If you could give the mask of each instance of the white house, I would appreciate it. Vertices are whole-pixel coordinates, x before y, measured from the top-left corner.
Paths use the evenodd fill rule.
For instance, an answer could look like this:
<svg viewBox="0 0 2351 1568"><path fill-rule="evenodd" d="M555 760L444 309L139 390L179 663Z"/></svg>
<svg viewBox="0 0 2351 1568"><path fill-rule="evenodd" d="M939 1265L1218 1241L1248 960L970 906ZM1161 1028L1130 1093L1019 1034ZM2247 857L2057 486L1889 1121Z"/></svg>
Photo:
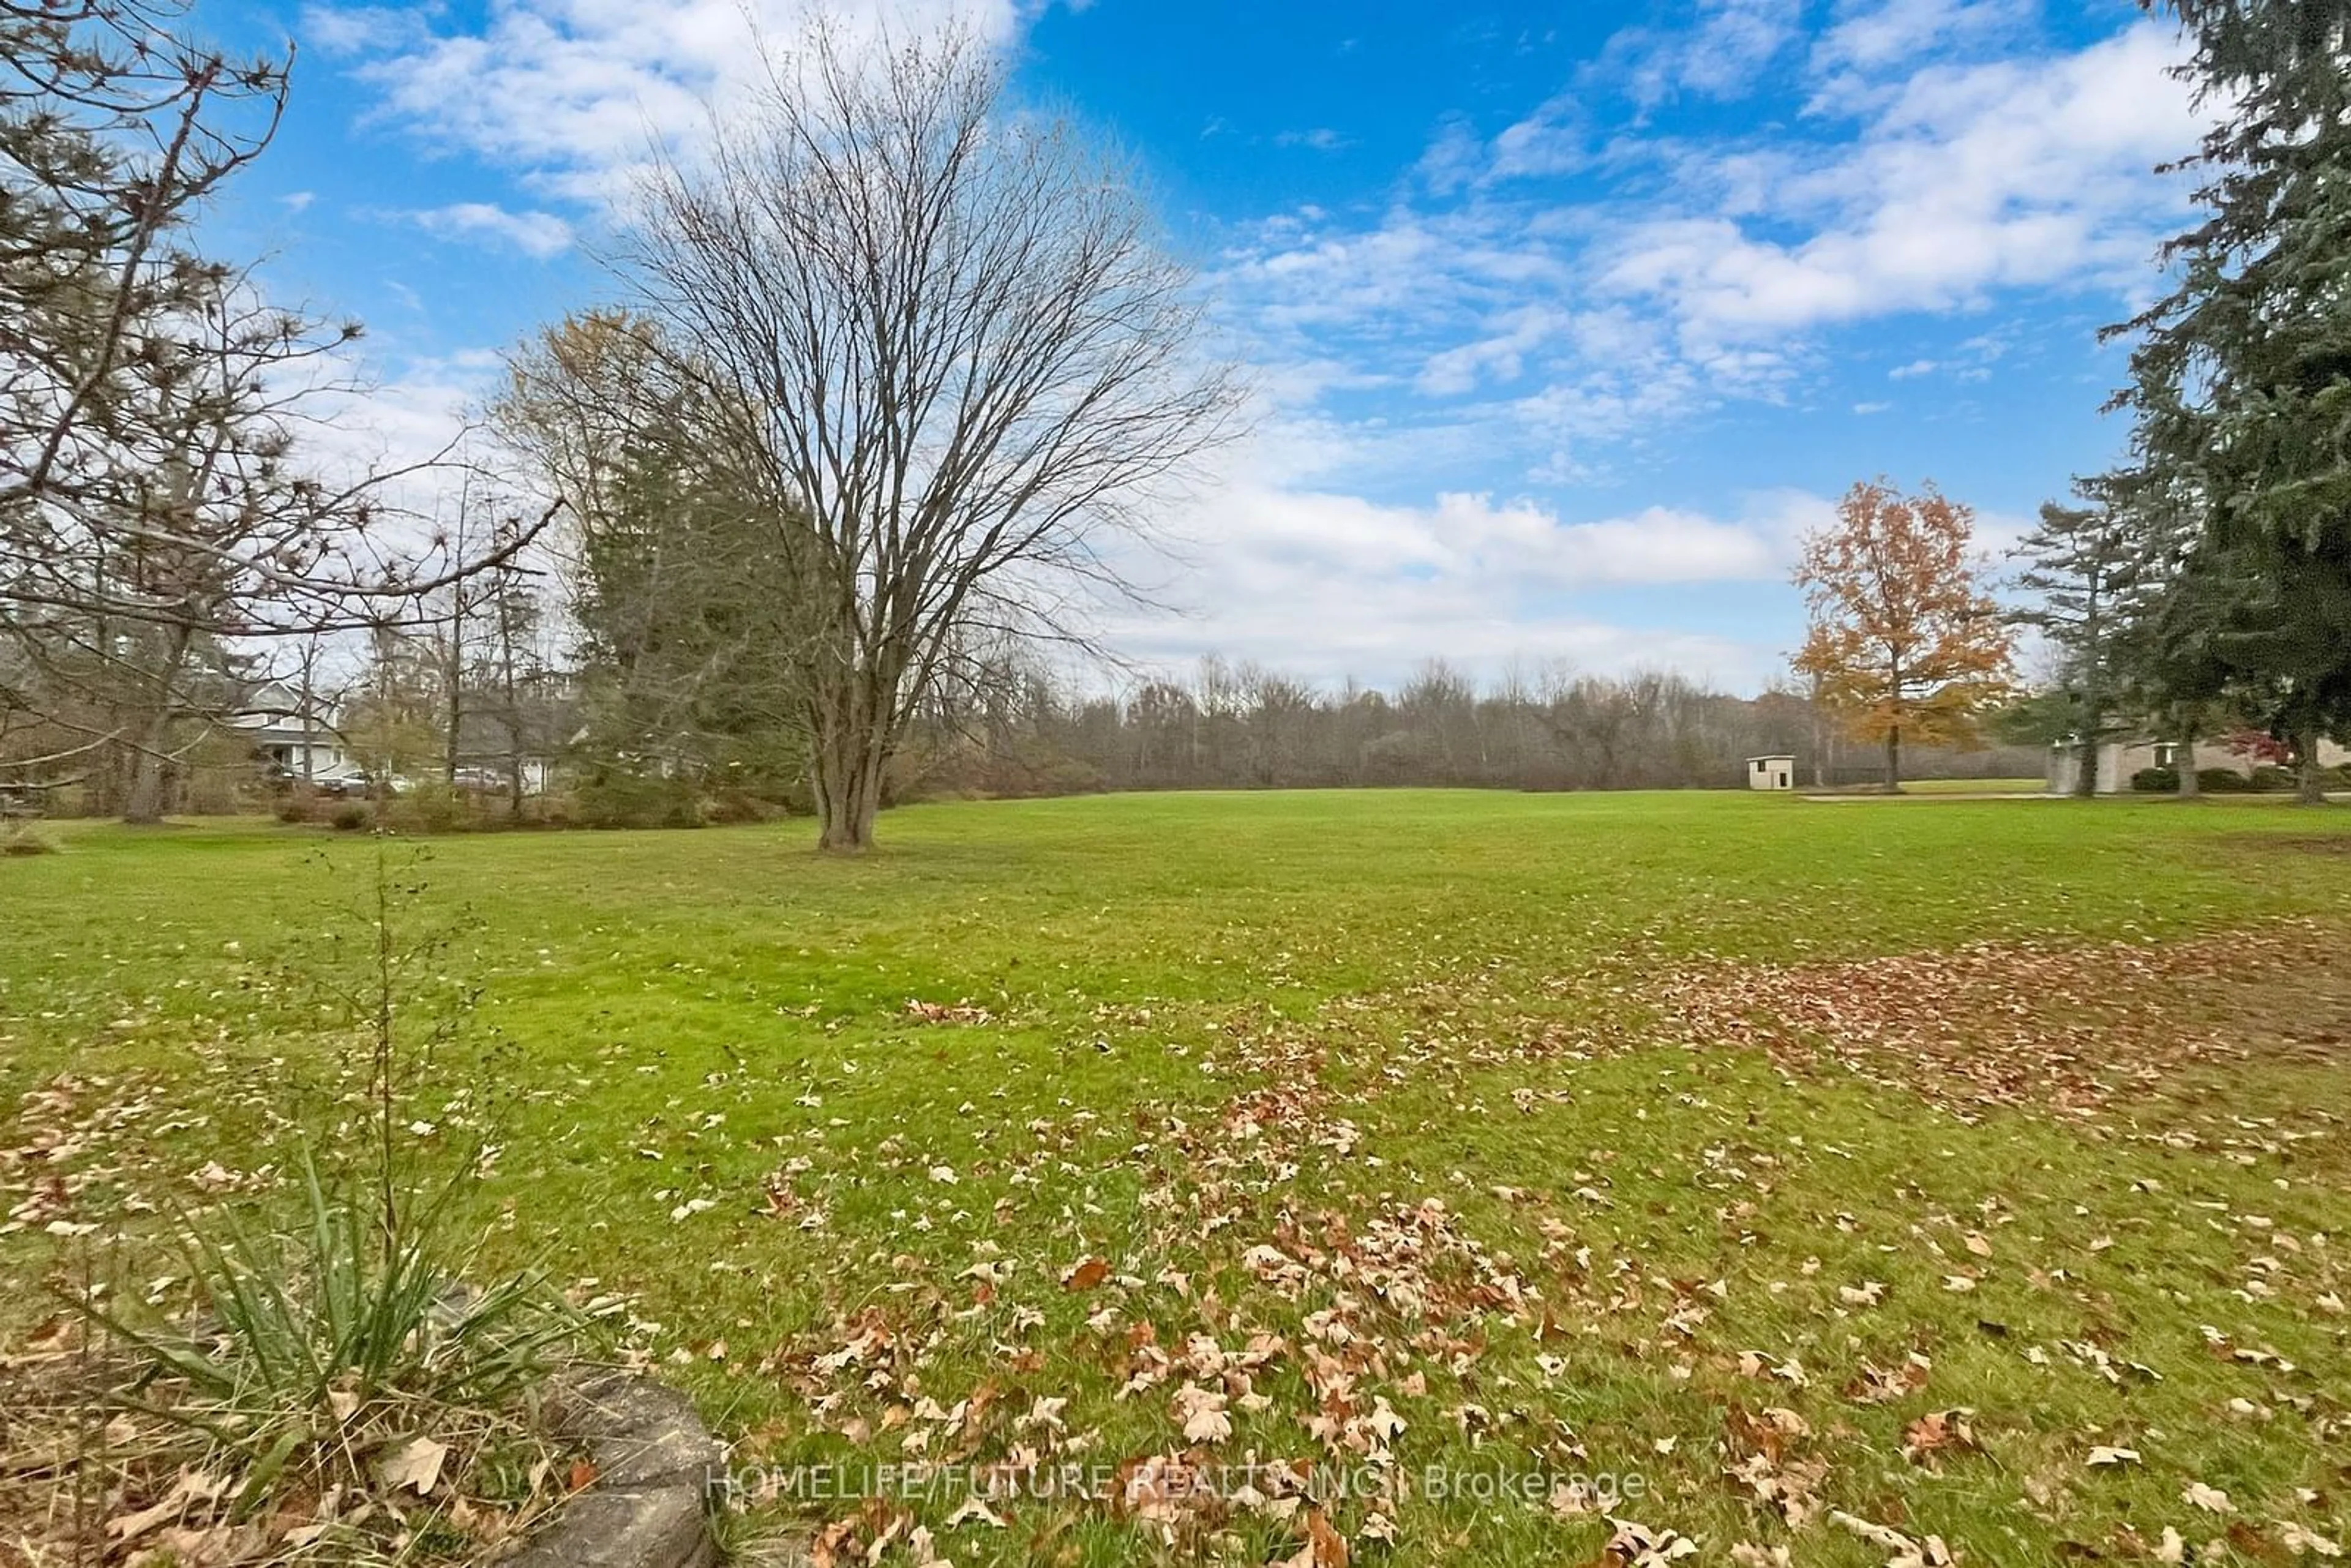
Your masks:
<svg viewBox="0 0 2351 1568"><path fill-rule="evenodd" d="M2175 742L2139 738L2119 738L2103 743L2096 748L2095 793L2103 794L2130 793L2133 776L2146 769L2187 766L2187 753L2192 749L2194 767L2199 771L2221 768L2249 778L2259 764L2255 758L2230 748L2223 739L2205 739L2187 748ZM2081 749L2077 743L2061 741L2051 746L2046 785L2052 794L2073 794L2078 784ZM2351 760L2351 750L2329 741L2320 742L2317 758L2322 767L2335 767Z"/></svg>
<svg viewBox="0 0 2351 1568"><path fill-rule="evenodd" d="M1768 755L1747 758L1747 781L1749 789L1758 790L1792 790L1796 759L1792 755Z"/></svg>
<svg viewBox="0 0 2351 1568"><path fill-rule="evenodd" d="M358 770L334 727L334 715L322 705L312 704L306 709L298 693L280 683L272 682L256 690L240 711L230 719L229 726L278 777L292 780L320 782L350 779Z"/></svg>

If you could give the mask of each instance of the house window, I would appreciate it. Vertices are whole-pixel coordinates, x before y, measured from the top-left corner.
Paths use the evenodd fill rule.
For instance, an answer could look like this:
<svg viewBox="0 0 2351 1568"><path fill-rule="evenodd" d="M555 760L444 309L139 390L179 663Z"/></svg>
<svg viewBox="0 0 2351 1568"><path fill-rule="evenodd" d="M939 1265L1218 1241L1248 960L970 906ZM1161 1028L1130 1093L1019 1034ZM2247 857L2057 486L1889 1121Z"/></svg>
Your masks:
<svg viewBox="0 0 2351 1568"><path fill-rule="evenodd" d="M2153 747L2153 766L2158 768L2171 768L2177 763L2178 747L2170 743L2158 743Z"/></svg>

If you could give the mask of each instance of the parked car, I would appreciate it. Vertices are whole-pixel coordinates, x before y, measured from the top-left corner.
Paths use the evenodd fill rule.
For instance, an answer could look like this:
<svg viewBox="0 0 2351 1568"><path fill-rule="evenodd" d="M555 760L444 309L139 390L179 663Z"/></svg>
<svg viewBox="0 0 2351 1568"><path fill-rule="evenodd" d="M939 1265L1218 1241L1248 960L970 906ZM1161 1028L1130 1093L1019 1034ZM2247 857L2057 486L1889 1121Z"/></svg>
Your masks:
<svg viewBox="0 0 2351 1568"><path fill-rule="evenodd" d="M370 798L379 792L379 779L364 769L343 768L318 773L309 782L314 792L325 798L351 799ZM381 793L396 796L404 793L413 788L413 781L399 775L387 775L381 779Z"/></svg>

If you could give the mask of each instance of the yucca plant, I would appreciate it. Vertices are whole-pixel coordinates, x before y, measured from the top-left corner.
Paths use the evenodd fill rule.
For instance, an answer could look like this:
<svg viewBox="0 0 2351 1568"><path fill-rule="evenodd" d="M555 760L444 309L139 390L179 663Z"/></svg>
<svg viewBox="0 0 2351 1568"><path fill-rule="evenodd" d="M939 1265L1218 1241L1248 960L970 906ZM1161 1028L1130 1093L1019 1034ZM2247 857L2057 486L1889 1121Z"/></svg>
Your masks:
<svg viewBox="0 0 2351 1568"><path fill-rule="evenodd" d="M354 1469L368 1448L398 1433L439 1425L444 1413L462 1413L460 1426L515 1406L574 1340L581 1322L543 1276L523 1271L478 1291L461 1285L469 1260L453 1241L452 1187L395 1209L387 1229L378 1194L323 1182L308 1156L302 1158L298 1225L257 1230L226 1207L180 1226L201 1312L195 1325L181 1331L132 1324L113 1312L93 1312L148 1364L131 1396L158 1413L207 1433L243 1474L246 1497L258 1497L288 1465ZM149 1399L162 1383L177 1385L164 1399Z"/></svg>
<svg viewBox="0 0 2351 1568"><path fill-rule="evenodd" d="M485 1450L535 1448L527 1395L569 1350L584 1323L541 1273L523 1270L483 1289L469 1285L479 1249L465 1241L456 1205L464 1177L432 1184L408 1169L397 1136L404 1093L455 1028L456 1013L413 1030L407 1014L415 972L438 945L403 943L395 924L396 901L419 890L396 880L379 838L366 967L353 984L333 988L363 1041L368 1122L361 1159L326 1177L307 1145L292 1164L296 1190L277 1211L221 1207L181 1214L173 1227L195 1294L192 1317L174 1322L136 1322L115 1309L79 1303L141 1365L120 1394L125 1403L207 1440L210 1473L227 1477L239 1516L292 1490L315 1495L338 1486L380 1498L404 1484L378 1473L420 1442L433 1452L434 1476L404 1483L421 1496L444 1473L453 1486Z"/></svg>

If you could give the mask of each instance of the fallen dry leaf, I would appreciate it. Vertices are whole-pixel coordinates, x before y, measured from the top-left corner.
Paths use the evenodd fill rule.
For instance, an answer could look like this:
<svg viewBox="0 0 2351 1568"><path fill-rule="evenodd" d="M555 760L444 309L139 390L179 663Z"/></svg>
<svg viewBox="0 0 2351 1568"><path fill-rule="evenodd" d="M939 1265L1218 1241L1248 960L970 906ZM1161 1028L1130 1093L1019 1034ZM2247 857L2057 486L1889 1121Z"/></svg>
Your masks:
<svg viewBox="0 0 2351 1568"><path fill-rule="evenodd" d="M389 1491L412 1490L421 1496L429 1495L438 1481L448 1447L428 1437L419 1436L405 1443L378 1465L378 1480Z"/></svg>
<svg viewBox="0 0 2351 1568"><path fill-rule="evenodd" d="M947 1529L958 1528L968 1522L978 1522L998 1529L1007 1528L1007 1521L990 1509L985 1500L976 1496L967 1499L950 1514L945 1522Z"/></svg>
<svg viewBox="0 0 2351 1568"><path fill-rule="evenodd" d="M1973 1448L1976 1445L1968 1416L1972 1413L1965 1408L1928 1413L1909 1424L1904 1434L1903 1456L1914 1463L1924 1462L1927 1458L1945 1450Z"/></svg>

